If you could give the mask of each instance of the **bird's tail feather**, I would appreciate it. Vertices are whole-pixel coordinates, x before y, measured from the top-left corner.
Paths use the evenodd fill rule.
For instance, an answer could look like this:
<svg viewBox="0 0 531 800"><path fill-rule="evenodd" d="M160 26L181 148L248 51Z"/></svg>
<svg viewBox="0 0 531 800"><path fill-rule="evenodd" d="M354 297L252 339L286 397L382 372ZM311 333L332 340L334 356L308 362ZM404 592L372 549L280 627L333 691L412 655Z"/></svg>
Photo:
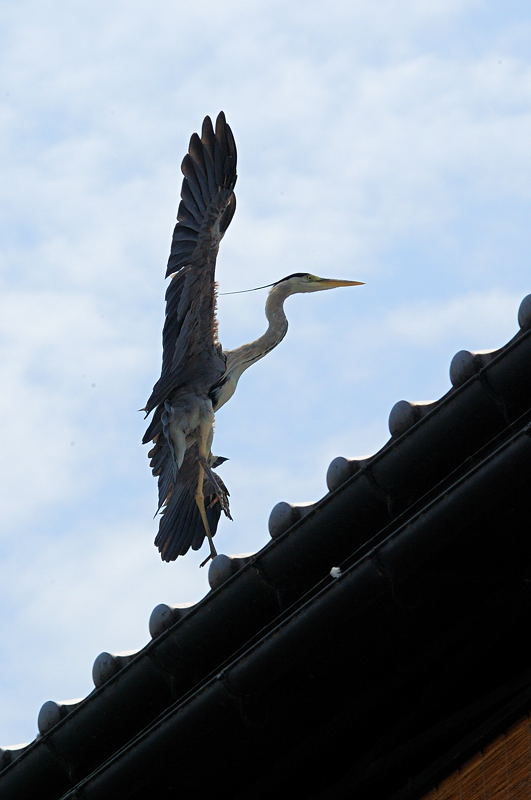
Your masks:
<svg viewBox="0 0 531 800"><path fill-rule="evenodd" d="M142 444L146 444L151 441L156 439L157 436L162 433L162 424L161 419L163 408L164 408L161 403L156 409L152 419L150 422L142 440Z"/></svg>
<svg viewBox="0 0 531 800"><path fill-rule="evenodd" d="M180 483L178 478L167 504L162 510L158 534L155 539L155 543L161 555L162 560L169 562L186 553L189 549L198 550L202 545L206 535L201 516L194 495L189 486ZM211 535L215 535L221 512L221 506L216 495L205 496L205 507Z"/></svg>
<svg viewBox="0 0 531 800"><path fill-rule="evenodd" d="M161 509L159 529L155 542L161 554L161 558L166 561L173 561L180 555L184 555L189 549L198 550L207 536L195 498L199 467L197 447L192 447L187 451L182 465L175 479L170 449L164 436L159 436L149 454L153 473L159 477L159 510ZM211 535L215 535L222 509L229 517L228 497L229 493L219 475L210 468L204 476L203 492L207 518ZM224 459L216 459L220 464Z"/></svg>

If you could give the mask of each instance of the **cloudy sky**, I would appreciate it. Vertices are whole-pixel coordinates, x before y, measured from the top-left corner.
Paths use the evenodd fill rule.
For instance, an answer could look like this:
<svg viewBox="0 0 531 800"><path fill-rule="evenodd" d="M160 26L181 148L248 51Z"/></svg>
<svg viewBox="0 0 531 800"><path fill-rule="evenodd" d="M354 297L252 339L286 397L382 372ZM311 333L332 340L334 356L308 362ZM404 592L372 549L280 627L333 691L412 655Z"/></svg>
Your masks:
<svg viewBox="0 0 531 800"><path fill-rule="evenodd" d="M388 439L387 414L397 399L435 400L449 389L448 366L457 349L496 349L515 334L518 303L529 290L531 159L531 16L527 2L475 0L354 0L287 4L278 0L173 1L8 0L0 4L0 149L2 154L0 304L1 433L0 746L33 739L41 703L88 694L93 660L99 652L139 648L148 641L147 621L155 604L200 600L208 588L206 571L198 566L205 553L194 553L170 565L161 563L154 547L156 490L142 445L142 407L160 370L165 267L180 185L179 166L190 136L205 115L225 111L239 145L238 209L217 262L221 292L268 283L296 270L366 281L366 286L290 298L287 307L291 331L278 349L243 377L237 394L218 416L214 451L230 458L221 471L230 489L234 522L221 521L216 542L221 553L253 552L266 545L268 513L278 500L311 501L324 495L327 464L337 455L360 457L376 452ZM219 298L220 334L226 347L236 346L262 333L264 292Z"/></svg>

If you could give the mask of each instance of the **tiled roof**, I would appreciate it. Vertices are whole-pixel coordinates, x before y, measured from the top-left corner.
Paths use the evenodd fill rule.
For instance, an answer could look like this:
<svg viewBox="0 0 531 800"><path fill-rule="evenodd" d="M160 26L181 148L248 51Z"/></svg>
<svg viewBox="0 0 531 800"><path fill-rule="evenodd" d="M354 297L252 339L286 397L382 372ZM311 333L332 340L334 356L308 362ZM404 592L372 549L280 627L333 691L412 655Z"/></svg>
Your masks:
<svg viewBox="0 0 531 800"><path fill-rule="evenodd" d="M93 667L94 691L82 700L45 703L38 716L39 737L28 745L0 750L0 786L3 798L70 798L141 797L156 785L159 798L193 790L199 782L205 791L230 784L232 797L271 797L290 776L302 797L347 797L355 784L359 797L415 797L411 788L437 774L440 752L450 753L453 745L491 720L493 729L529 700L518 635L528 620L523 569L529 557L524 538L531 470L531 294L520 304L518 334L498 351L455 354L450 367L452 390L434 403L397 402L389 415L390 440L377 454L362 460L335 458L327 472L328 495L311 505L277 504L270 515L271 542L253 556L217 556L208 570L212 591L196 605L158 605L150 618L151 641L138 652L98 655ZM340 758L340 733L352 744L348 762ZM266 770L263 748L269 745Z"/></svg>

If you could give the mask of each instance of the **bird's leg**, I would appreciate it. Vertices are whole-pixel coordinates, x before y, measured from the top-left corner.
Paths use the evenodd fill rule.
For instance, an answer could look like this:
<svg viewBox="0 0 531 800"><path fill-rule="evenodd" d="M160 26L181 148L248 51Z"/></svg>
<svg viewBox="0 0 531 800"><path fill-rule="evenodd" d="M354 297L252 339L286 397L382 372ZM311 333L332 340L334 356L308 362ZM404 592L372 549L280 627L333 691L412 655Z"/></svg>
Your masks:
<svg viewBox="0 0 531 800"><path fill-rule="evenodd" d="M228 491L221 480L212 469L206 460L201 458L200 459L206 474L212 483L215 489L217 497L215 497L212 503L219 502L222 510L229 519L232 519L230 512L228 497Z"/></svg>
<svg viewBox="0 0 531 800"><path fill-rule="evenodd" d="M211 424L201 424L200 429L198 447L199 452L198 465L198 480L195 495L195 499L203 524L210 549L210 555L201 563L201 567L205 565L209 560L214 558L217 554L213 541L207 516L204 499L204 484L205 470L204 466L209 450L208 442L211 430Z"/></svg>
<svg viewBox="0 0 531 800"><path fill-rule="evenodd" d="M202 568L209 560L214 558L217 554L213 541L206 513L203 488L205 471L203 466L200 462L199 467L198 481L195 498L209 544L210 550L210 554L200 565Z"/></svg>
<svg viewBox="0 0 531 800"><path fill-rule="evenodd" d="M186 451L186 435L183 426L181 415L176 413L176 411L169 401L165 401L164 410L161 416L161 421L164 435L170 450L172 456L171 461L174 481L176 481L178 472L182 465Z"/></svg>

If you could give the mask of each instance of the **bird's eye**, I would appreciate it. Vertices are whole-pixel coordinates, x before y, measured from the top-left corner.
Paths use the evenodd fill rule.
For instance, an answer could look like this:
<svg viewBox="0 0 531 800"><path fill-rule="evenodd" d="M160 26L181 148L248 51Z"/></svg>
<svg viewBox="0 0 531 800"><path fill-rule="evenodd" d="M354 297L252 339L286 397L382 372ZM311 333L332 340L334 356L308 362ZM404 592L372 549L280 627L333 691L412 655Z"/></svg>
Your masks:
<svg viewBox="0 0 531 800"><path fill-rule="evenodd" d="M306 274L308 275L306 277L308 281L315 281L317 279L316 276L315 276L311 274Z"/></svg>

